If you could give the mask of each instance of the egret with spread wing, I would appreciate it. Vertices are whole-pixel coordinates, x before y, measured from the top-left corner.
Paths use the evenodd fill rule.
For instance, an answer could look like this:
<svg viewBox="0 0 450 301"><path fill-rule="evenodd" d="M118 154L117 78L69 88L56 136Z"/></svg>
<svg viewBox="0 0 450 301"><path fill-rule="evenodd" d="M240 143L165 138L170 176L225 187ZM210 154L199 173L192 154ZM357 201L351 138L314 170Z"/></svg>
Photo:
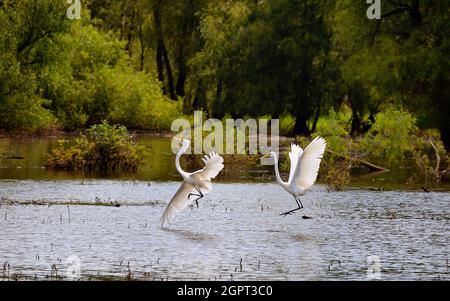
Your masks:
<svg viewBox="0 0 450 301"><path fill-rule="evenodd" d="M212 189L211 179L216 177L223 168L223 158L218 154L212 151L209 155L205 155L201 160L206 164L203 169L190 173L183 171L180 165L180 157L185 153L189 146L190 142L184 139L182 141L182 147L176 156L175 163L177 170L183 178L183 182L182 184L169 203L162 216L160 221L162 228L177 214L189 205L194 200L198 208L198 200L204 197L205 194L209 193Z"/></svg>
<svg viewBox="0 0 450 301"><path fill-rule="evenodd" d="M276 153L272 151L261 158L265 158L271 157L274 159L275 169L275 173L278 184L284 188L289 193L293 196L298 206L299 207L281 214L284 216L291 214L296 211L303 208L303 204L298 197L304 195L309 188L312 187L316 180L321 160L325 151L326 143L325 139L317 136L304 150L296 144L291 144L291 149L289 156L291 163L289 178L287 182L285 182L281 179L278 167L278 157Z"/></svg>

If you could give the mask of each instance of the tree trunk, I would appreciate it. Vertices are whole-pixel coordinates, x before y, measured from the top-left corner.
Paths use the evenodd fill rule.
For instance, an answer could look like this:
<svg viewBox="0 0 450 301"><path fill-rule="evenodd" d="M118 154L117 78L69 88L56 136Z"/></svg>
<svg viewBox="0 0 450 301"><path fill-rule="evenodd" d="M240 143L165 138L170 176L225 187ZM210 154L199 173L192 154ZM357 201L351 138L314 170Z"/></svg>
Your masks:
<svg viewBox="0 0 450 301"><path fill-rule="evenodd" d="M222 95L223 85L222 80L218 80L217 83L216 90L216 94L215 98L214 103L211 110L212 111L211 114L213 117L219 118L223 117Z"/></svg>
<svg viewBox="0 0 450 301"><path fill-rule="evenodd" d="M450 95L450 79L448 79L448 75L441 72L440 73L436 80L431 83L433 87L431 93L431 99L434 105L435 109L435 118L437 118L437 126L440 132L442 141L447 152L450 152L450 124L449 120L450 112L450 102L448 102L448 98Z"/></svg>
<svg viewBox="0 0 450 301"><path fill-rule="evenodd" d="M160 44L157 45L156 54L156 61L157 65L158 79L162 84L162 89L164 94L167 94L167 92L165 88L164 78L163 67L163 62L161 46Z"/></svg>
<svg viewBox="0 0 450 301"><path fill-rule="evenodd" d="M138 34L140 46L140 71L143 71L144 69L144 53L145 55L144 41L142 27L142 18L140 18L139 21L138 30Z"/></svg>
<svg viewBox="0 0 450 301"><path fill-rule="evenodd" d="M362 119L366 111L368 106L367 101L369 97L366 92L364 87L361 83L357 82L352 82L348 87L347 95L350 106L352 111L350 136L354 137L362 133L363 133L363 129L364 123Z"/></svg>
<svg viewBox="0 0 450 301"><path fill-rule="evenodd" d="M174 83L173 78L172 71L170 66L170 62L167 51L163 42L162 47L162 55L164 59L165 66L168 80L169 96L172 100L177 100L177 97L175 93Z"/></svg>
<svg viewBox="0 0 450 301"><path fill-rule="evenodd" d="M350 93L349 97L350 99L351 111L352 109L351 126L350 134L353 138L354 137L360 133L361 131L362 122L360 117L359 112L357 108L357 105L353 102L351 101L354 101L353 97Z"/></svg>
<svg viewBox="0 0 450 301"><path fill-rule="evenodd" d="M441 138L443 142L446 152L450 152L450 126L448 122L441 122L439 129L440 130Z"/></svg>
<svg viewBox="0 0 450 301"><path fill-rule="evenodd" d="M166 94L167 92L165 88L164 76L163 69L164 68L163 63L163 55L162 57L163 42L162 37L161 20L159 2L159 0L155 5L153 11L153 15L155 24L156 38L156 60L158 76L158 80L162 83L163 87L163 93Z"/></svg>
<svg viewBox="0 0 450 301"><path fill-rule="evenodd" d="M420 27L422 23L422 18L420 10L419 1L420 0L413 0L411 8L409 9L409 13L412 23L414 27Z"/></svg>
<svg viewBox="0 0 450 301"><path fill-rule="evenodd" d="M357 136L360 131L361 125L361 120L358 114L355 110L352 109L351 128L350 135L353 137Z"/></svg>
<svg viewBox="0 0 450 301"><path fill-rule="evenodd" d="M194 97L192 106L194 110L198 110L202 108L204 102L203 100L205 96L204 86L203 85L202 80L199 80L198 83L196 91Z"/></svg>
<svg viewBox="0 0 450 301"><path fill-rule="evenodd" d="M369 118L361 124L361 134L367 133L375 122L375 115L378 113L376 112L370 112Z"/></svg>
<svg viewBox="0 0 450 301"><path fill-rule="evenodd" d="M319 102L316 109L315 116L313 122L312 129L311 127L311 131L313 134L316 130L317 125L319 117L320 117L320 113L321 109L320 100Z"/></svg>
<svg viewBox="0 0 450 301"><path fill-rule="evenodd" d="M129 20L126 21L125 30L127 34L125 49L128 52L130 59L132 55L132 40L134 28L135 18L135 10L134 5L133 7L129 7L125 8L128 10L129 8L130 12L125 13L125 19L127 19L127 13L130 13Z"/></svg>
<svg viewBox="0 0 450 301"><path fill-rule="evenodd" d="M173 81L172 73L168 56L166 48L164 43L162 27L161 14L161 3L159 0L155 2L153 10L153 14L155 25L157 47L156 54L156 58L158 74L158 78L163 84L163 90L164 94L169 93L169 97L175 100L176 98ZM165 88L164 75L164 69L165 67L168 81L168 89Z"/></svg>
<svg viewBox="0 0 450 301"><path fill-rule="evenodd" d="M180 52L178 60L178 76L176 88L176 94L181 97L185 97L185 91L186 71L187 73L186 66L186 62L185 62L183 46L180 46Z"/></svg>
<svg viewBox="0 0 450 301"><path fill-rule="evenodd" d="M310 130L308 126L308 121L311 116L310 108L311 104L309 100L310 96L308 92L309 88L309 83L311 76L311 71L312 67L309 63L301 72L299 81L295 88L296 92L294 97L297 99L295 106L296 112L295 116L296 118L292 134L297 135L302 135L306 136L310 134Z"/></svg>
<svg viewBox="0 0 450 301"><path fill-rule="evenodd" d="M299 135L309 135L310 133L309 129L307 125L307 118L305 118L304 114L301 114L296 116L296 119L292 134Z"/></svg>
<svg viewBox="0 0 450 301"><path fill-rule="evenodd" d="M185 93L185 85L187 69L186 62L186 46L189 42L189 36L192 31L193 27L192 25L193 21L194 8L192 0L188 0L185 7L184 12L181 28L180 38L178 47L177 56L176 60L178 68L178 75L176 87L176 94L179 96L184 97Z"/></svg>

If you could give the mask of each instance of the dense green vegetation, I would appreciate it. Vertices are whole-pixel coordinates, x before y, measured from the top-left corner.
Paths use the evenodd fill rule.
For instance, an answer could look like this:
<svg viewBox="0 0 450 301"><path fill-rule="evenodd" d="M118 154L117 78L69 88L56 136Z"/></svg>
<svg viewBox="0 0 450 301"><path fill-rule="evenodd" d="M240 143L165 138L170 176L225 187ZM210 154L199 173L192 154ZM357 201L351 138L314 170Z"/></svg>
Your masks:
<svg viewBox="0 0 450 301"><path fill-rule="evenodd" d="M350 182L351 173L362 168L367 172L382 171L386 169L397 171L407 168L410 177L406 179L409 184L416 183L426 183L436 181L448 181L450 177L450 157L446 151L437 130L420 130L417 126L417 120L408 112L402 109L398 109L390 105L374 116L374 121L370 129L365 135L355 138L351 138L351 125L348 121L352 113L349 107L338 113L331 110L326 118L319 119L317 130L313 135L320 135L326 138L328 146L328 152L322 163L322 180L326 181L332 188L340 189ZM306 146L308 141L302 137L297 138L302 146ZM368 160L370 164L376 163L375 168L368 167L361 159Z"/></svg>
<svg viewBox="0 0 450 301"><path fill-rule="evenodd" d="M377 115L381 127L385 125L407 132L431 129L437 141L442 140L445 149L450 150L450 72L449 1L402 0L398 1L382 0L382 19L370 21L365 14L368 6L364 1L338 0L274 0L268 1L226 0L110 0L82 1L81 20L69 20L66 16L67 4L61 0L0 1L0 129L33 132L56 128L66 130L86 128L103 120L124 125L131 129L167 130L174 118L202 110L214 118L270 115L281 119L283 131L293 135L308 135L325 130L325 121L335 118L329 112L345 117L346 135L362 138L360 146L378 152L387 152L393 142L404 144L409 141L380 142L388 129L373 126ZM393 111L403 112L399 121ZM411 145L396 154L403 154Z"/></svg>
<svg viewBox="0 0 450 301"><path fill-rule="evenodd" d="M105 121L97 125L91 126L87 131L87 137L83 136L77 139L73 142L66 140L59 140L59 146L55 148L47 155L47 159L44 165L47 169L66 170L83 170L89 172L98 172L102 174L108 174L112 172L127 171L136 171L142 160L142 151L137 144L133 141L126 128L122 126L110 125Z"/></svg>
<svg viewBox="0 0 450 301"><path fill-rule="evenodd" d="M169 128L173 118L181 116L181 105L163 95L160 83L153 72L141 72L134 68L125 49L125 43L112 31L102 31L94 26L95 21L89 19L87 9L83 8L83 18L79 20L68 20L65 15L67 7L64 1L54 0L26 1L0 1L0 22L1 26L0 39L0 127L9 131L27 131L32 132L54 128L73 130L98 123L104 119L136 128L161 130Z"/></svg>

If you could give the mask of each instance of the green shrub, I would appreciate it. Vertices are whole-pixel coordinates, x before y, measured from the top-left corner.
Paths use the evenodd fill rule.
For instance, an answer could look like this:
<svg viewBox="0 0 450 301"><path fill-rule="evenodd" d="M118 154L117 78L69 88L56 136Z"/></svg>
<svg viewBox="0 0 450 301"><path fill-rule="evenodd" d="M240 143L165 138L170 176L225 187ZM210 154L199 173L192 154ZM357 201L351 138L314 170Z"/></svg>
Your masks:
<svg viewBox="0 0 450 301"><path fill-rule="evenodd" d="M412 181L417 182L422 181L426 183L432 181L440 181L445 178L450 166L449 157L440 138L439 130L431 130L419 131L411 137L411 142L413 147L412 156L416 166Z"/></svg>
<svg viewBox="0 0 450 301"><path fill-rule="evenodd" d="M403 161L407 153L412 153L414 146L411 139L417 130L416 119L408 111L389 106L375 116L375 122L367 134L362 140L360 144L360 151L367 154L372 158L376 158L386 160L389 165Z"/></svg>
<svg viewBox="0 0 450 301"><path fill-rule="evenodd" d="M71 170L82 169L86 171L97 171L102 173L106 173L120 171L136 171L142 161L142 157L141 150L128 133L126 128L122 126L110 125L105 121L100 124L95 125L87 130L87 137L75 139L73 143L67 140L61 140L58 147L54 149L47 155L47 159L43 166L49 169L54 169Z"/></svg>
<svg viewBox="0 0 450 301"><path fill-rule="evenodd" d="M330 189L337 190L342 190L350 181L350 176L351 160L348 156L348 150L341 154L345 157L337 156L332 153L326 152L325 153L321 162L318 178L327 184ZM290 160L288 157L289 148L283 155L280 161L280 171L284 173L289 173L290 169ZM304 149L313 140L299 135L296 139L296 143ZM339 147L343 149L349 150L352 140L349 138L334 136L342 139L342 143ZM327 144L327 150L328 148L328 142L332 136L325 137ZM317 132L313 137L318 136Z"/></svg>
<svg viewBox="0 0 450 301"><path fill-rule="evenodd" d="M320 118L317 124L316 131L312 136L315 137L320 136L326 139L327 143L327 149L332 150L341 154L347 154L349 150L346 143L346 137L348 137L348 131L346 128L346 120L331 108L327 116Z"/></svg>
<svg viewBox="0 0 450 301"><path fill-rule="evenodd" d="M280 135L287 135L292 132L293 129L295 124L295 117L288 113L281 115L279 119L279 125Z"/></svg>
<svg viewBox="0 0 450 301"><path fill-rule="evenodd" d="M342 191L344 187L349 184L350 180L350 176L351 160L347 159L337 158L331 155L328 160L323 160L325 161L321 164L322 174L325 175L320 178L323 178L330 189L338 191Z"/></svg>
<svg viewBox="0 0 450 301"><path fill-rule="evenodd" d="M49 102L37 96L19 93L12 96L6 97L0 97L0 127L8 131L23 131L33 133L40 131L44 131L55 126L55 119L51 112L42 106Z"/></svg>
<svg viewBox="0 0 450 301"><path fill-rule="evenodd" d="M337 112L331 107L327 116L321 117L318 121L316 131L312 136L313 138L319 136L325 138L327 145L326 150L332 151L325 153L320 166L319 179L323 181L327 184L329 189L338 190L342 190L350 181L351 160L350 156L353 152L354 146L354 142L349 136L348 121L351 115L352 114L344 110L341 112ZM304 146L306 146L309 142L304 141Z"/></svg>
<svg viewBox="0 0 450 301"><path fill-rule="evenodd" d="M97 30L87 21L82 20L71 25L70 32L60 36L61 47L64 51L56 58L57 62L47 69L42 79L45 97L51 100L51 108L58 120L60 127L66 130L72 130L85 127L106 120L112 123L125 125L129 128L134 128L152 130L169 130L172 120L182 116L182 101L173 101L163 95L160 83L155 74L136 71L131 65L127 54L124 48L124 42L119 40L111 33L105 33Z"/></svg>

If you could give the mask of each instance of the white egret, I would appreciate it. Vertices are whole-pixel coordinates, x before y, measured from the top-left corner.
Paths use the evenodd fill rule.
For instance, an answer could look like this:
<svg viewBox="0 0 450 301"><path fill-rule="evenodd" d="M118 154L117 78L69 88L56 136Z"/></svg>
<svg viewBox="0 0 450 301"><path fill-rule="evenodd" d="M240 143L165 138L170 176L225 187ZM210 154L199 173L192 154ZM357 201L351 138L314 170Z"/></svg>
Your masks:
<svg viewBox="0 0 450 301"><path fill-rule="evenodd" d="M276 153L272 151L261 158L273 157L274 161L275 174L278 184L284 188L289 193L293 196L298 206L299 207L281 214L281 215L285 216L303 208L303 204L300 200L299 196L303 196L310 187L312 187L316 180L321 160L325 151L326 143L325 139L317 136L304 150L299 146L295 144L291 144L291 149L289 156L291 164L289 178L287 182L285 182L281 179L278 167L278 157Z"/></svg>
<svg viewBox="0 0 450 301"><path fill-rule="evenodd" d="M177 214L192 203L192 197L196 197L194 200L198 208L198 200L204 197L205 194L209 193L212 189L211 179L216 177L223 168L223 159L219 154L212 152L202 158L205 165L203 169L190 173L183 171L180 165L180 157L185 153L189 146L190 142L184 139L182 141L182 146L175 159L175 164L177 170L183 178L183 183L170 201L163 214L160 221L162 228Z"/></svg>

